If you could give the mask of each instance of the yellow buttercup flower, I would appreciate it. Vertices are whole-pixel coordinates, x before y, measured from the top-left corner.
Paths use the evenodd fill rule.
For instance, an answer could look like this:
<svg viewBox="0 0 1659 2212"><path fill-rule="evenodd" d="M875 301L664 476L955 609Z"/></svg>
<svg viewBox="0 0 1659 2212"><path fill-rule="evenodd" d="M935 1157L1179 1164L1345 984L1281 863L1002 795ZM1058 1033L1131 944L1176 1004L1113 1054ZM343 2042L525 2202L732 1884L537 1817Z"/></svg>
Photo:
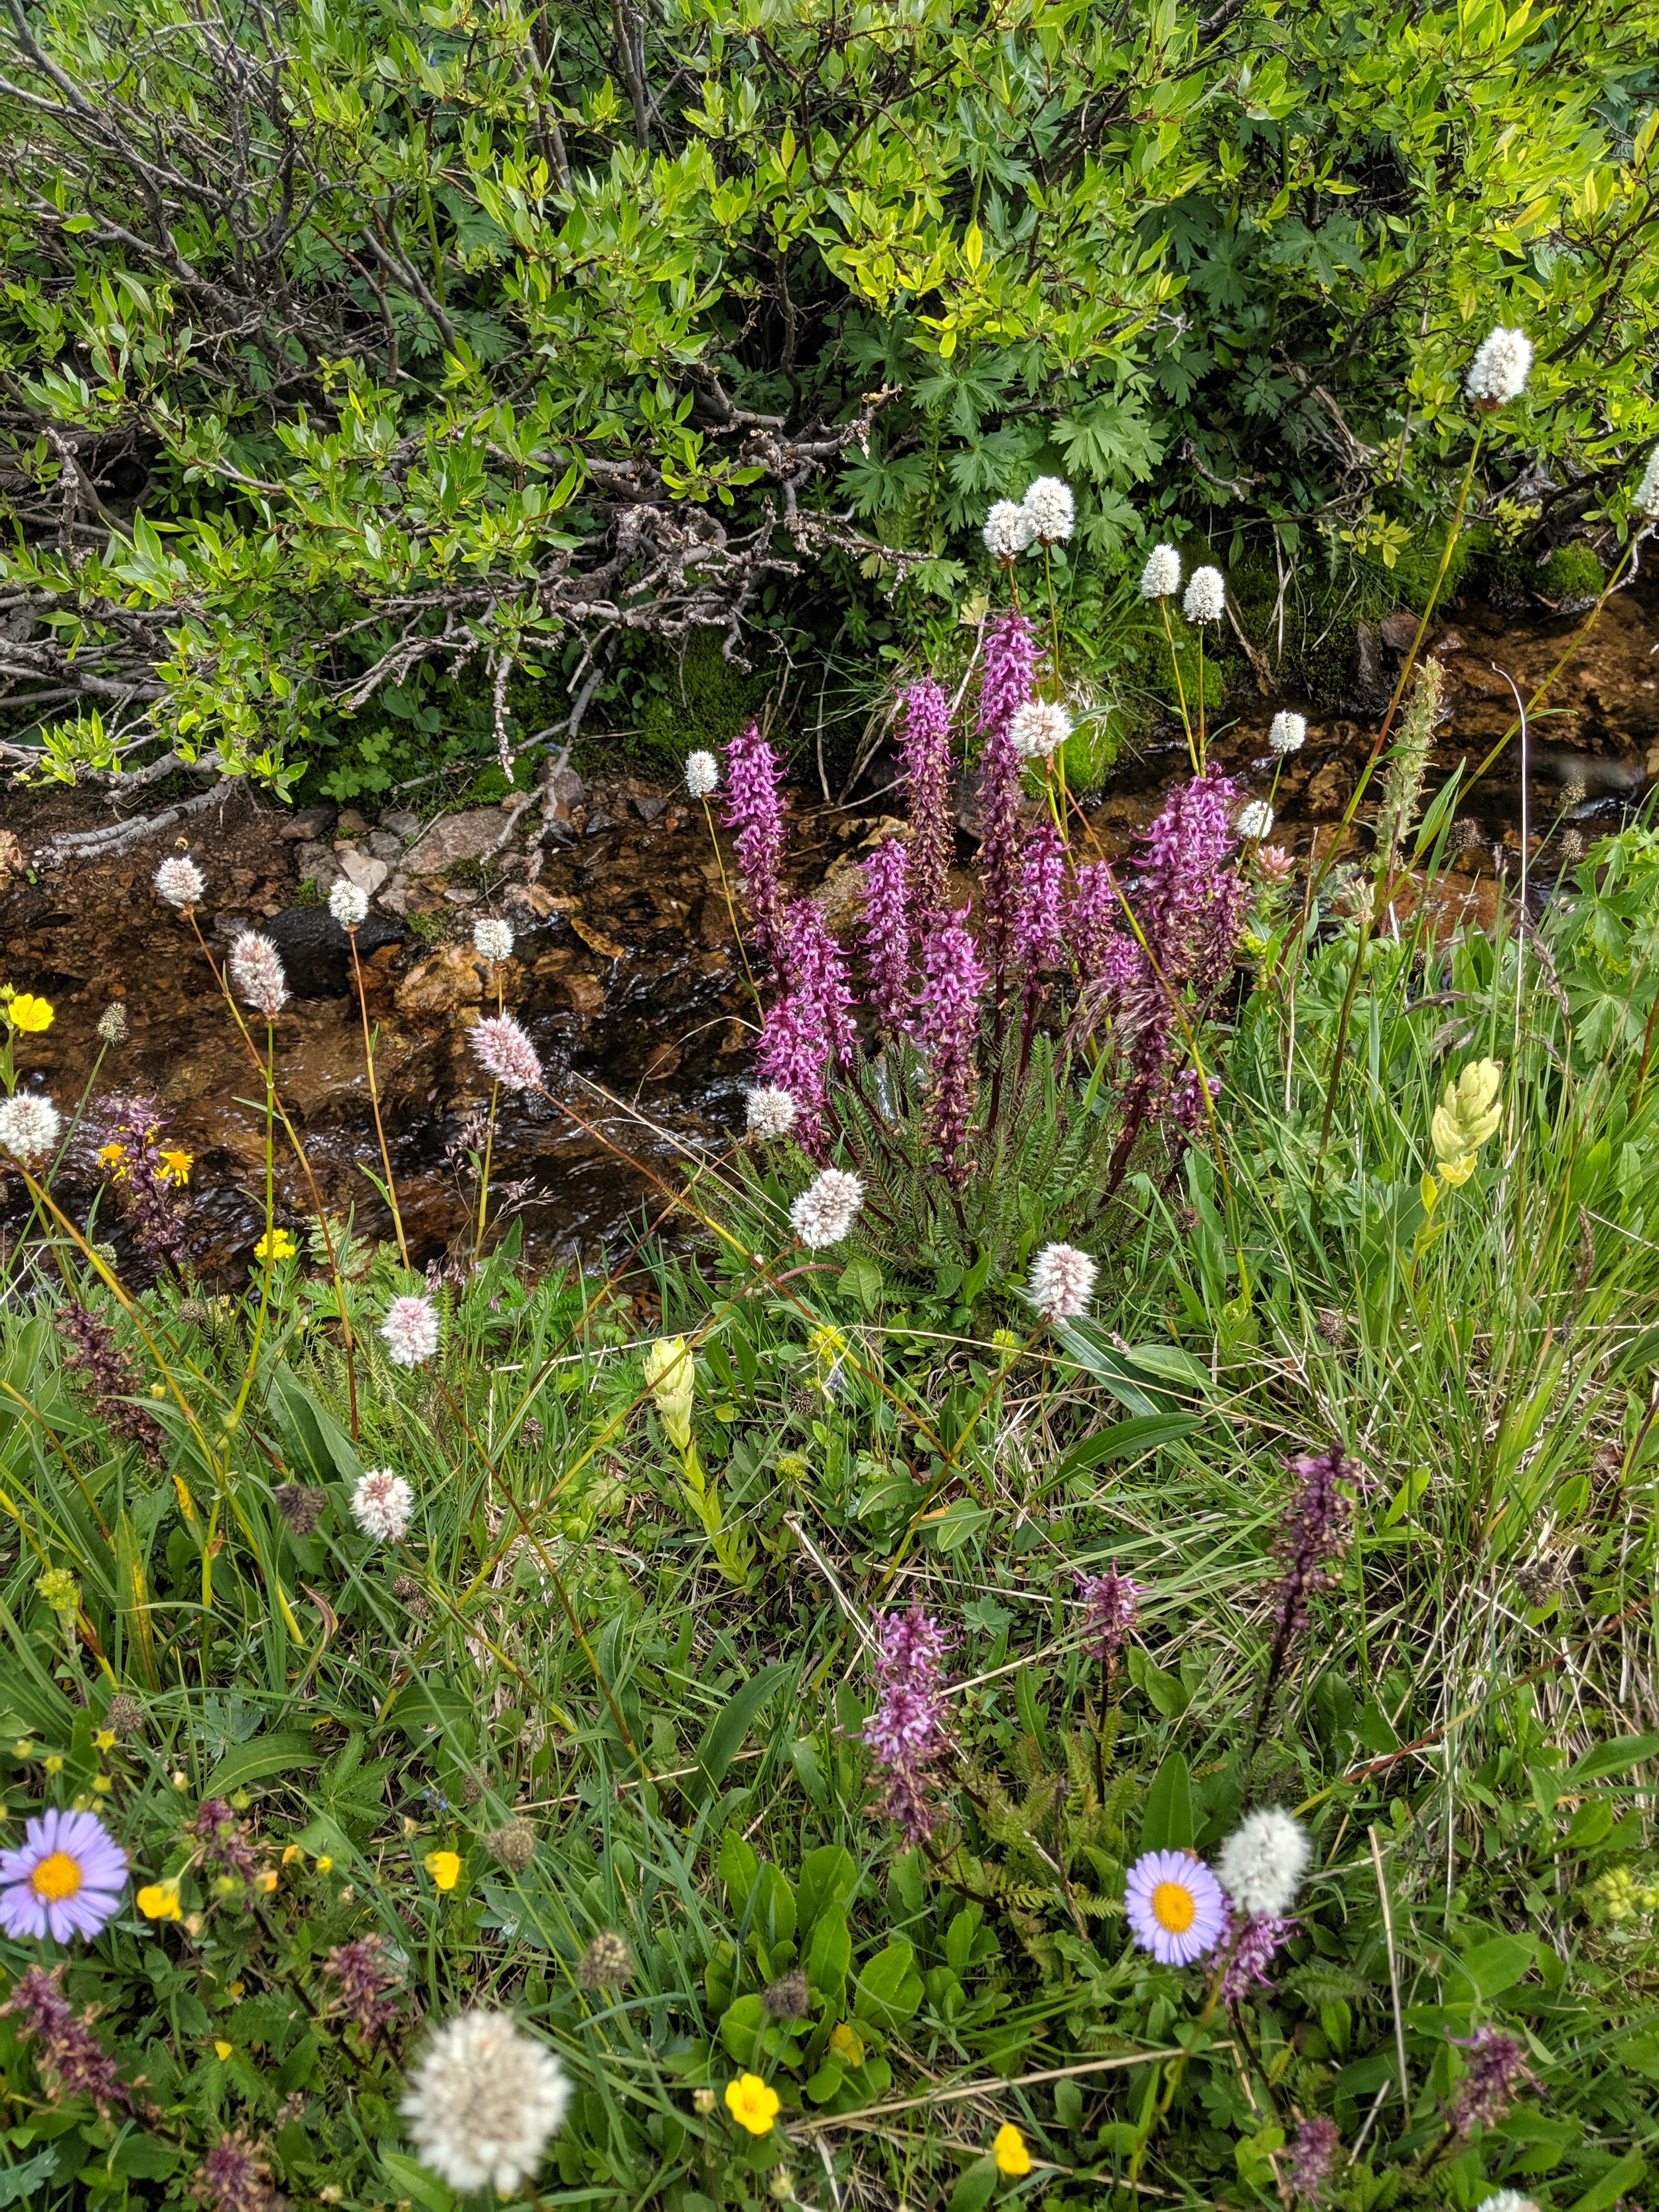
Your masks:
<svg viewBox="0 0 1659 2212"><path fill-rule="evenodd" d="M836 2057L847 2065L858 2066L863 2063L866 2053L861 2038L849 2022L841 2021L834 2027L830 2039L830 2048Z"/></svg>
<svg viewBox="0 0 1659 2212"><path fill-rule="evenodd" d="M759 2136L770 2133L781 2108L781 2100L771 2086L753 2073L746 2073L726 2085L725 2101L734 2119L749 2133Z"/></svg>
<svg viewBox="0 0 1659 2212"><path fill-rule="evenodd" d="M193 1154L179 1148L170 1148L161 1151L158 1156L158 1173L161 1180L169 1181L180 1187L187 1185L193 1164Z"/></svg>
<svg viewBox="0 0 1659 2212"><path fill-rule="evenodd" d="M182 1917L179 1899L179 1883L176 1877L158 1883L146 1886L137 1891L136 1901L142 1914L149 1920L179 1920Z"/></svg>
<svg viewBox="0 0 1659 2212"><path fill-rule="evenodd" d="M437 1850L425 1855L423 1864L438 1890L447 1893L453 1890L459 1880L463 1863L459 1855L451 1850Z"/></svg>
<svg viewBox="0 0 1659 2212"><path fill-rule="evenodd" d="M276 1229L261 1237L254 1248L254 1258L259 1261L287 1260L295 1255L296 1248L293 1236L285 1229Z"/></svg>
<svg viewBox="0 0 1659 2212"><path fill-rule="evenodd" d="M234 2054L234 2047L229 2042L216 2039L214 2048L216 2056L222 2063L228 2061Z"/></svg>
<svg viewBox="0 0 1659 2212"><path fill-rule="evenodd" d="M1032 2162L1025 2140L1018 2127L1011 2123L1006 2123L997 2130L992 2146L992 2157L1000 2172L1007 2177L1020 2177L1030 2172Z"/></svg>
<svg viewBox="0 0 1659 2212"><path fill-rule="evenodd" d="M20 994L12 998L5 1009L6 1016L15 1030L29 1033L40 1033L49 1028L55 1018L55 1009L49 1001L35 994Z"/></svg>
<svg viewBox="0 0 1659 2212"><path fill-rule="evenodd" d="M262 1893L269 1893L277 1887L278 1877L276 1870L266 1869L255 1875L252 1882L253 1889Z"/></svg>

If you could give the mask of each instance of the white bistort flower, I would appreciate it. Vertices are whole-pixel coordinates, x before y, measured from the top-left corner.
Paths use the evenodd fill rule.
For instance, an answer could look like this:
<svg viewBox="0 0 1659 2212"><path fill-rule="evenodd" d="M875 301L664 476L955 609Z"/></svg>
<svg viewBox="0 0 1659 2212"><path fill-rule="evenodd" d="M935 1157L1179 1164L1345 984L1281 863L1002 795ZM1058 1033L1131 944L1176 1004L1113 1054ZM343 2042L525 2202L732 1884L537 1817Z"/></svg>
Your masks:
<svg viewBox="0 0 1659 2212"><path fill-rule="evenodd" d="M1066 1243L1056 1242L1045 1246L1032 1261L1027 1295L1040 1319L1051 1323L1078 1317L1086 1310L1097 1272L1097 1263L1090 1255Z"/></svg>
<svg viewBox="0 0 1659 2212"><path fill-rule="evenodd" d="M365 1533L379 1541L394 1542L401 1539L409 1526L414 1499L410 1485L390 1468L368 1470L355 1486L350 1505L353 1518Z"/></svg>
<svg viewBox="0 0 1659 2212"><path fill-rule="evenodd" d="M1270 748L1274 753L1283 756L1299 750L1305 743L1307 726L1304 716L1288 711L1280 711L1275 714L1269 732L1268 741Z"/></svg>
<svg viewBox="0 0 1659 2212"><path fill-rule="evenodd" d="M329 894L328 904L331 915L341 927L349 931L357 928L367 917L369 907L368 894L359 886L343 876L333 886Z"/></svg>
<svg viewBox="0 0 1659 2212"><path fill-rule="evenodd" d="M1189 621L1200 623L1218 620L1224 611L1224 582L1220 572L1212 566L1202 566L1194 571L1188 581L1183 600L1183 611Z"/></svg>
<svg viewBox="0 0 1659 2212"><path fill-rule="evenodd" d="M268 1018L273 1018L288 999L285 971L276 948L268 938L255 931L244 931L234 942L228 962L232 978L246 1001Z"/></svg>
<svg viewBox="0 0 1659 2212"><path fill-rule="evenodd" d="M501 2012L475 2011L460 2014L435 2032L410 2075L401 2104L417 2157L451 2189L466 2194L492 2189L505 2196L516 2194L538 2167L548 2141L563 2121L570 2087L556 2055Z"/></svg>
<svg viewBox="0 0 1659 2212"><path fill-rule="evenodd" d="M1012 561L1028 549L1034 537L1033 523L1024 505L1005 498L992 504L982 526L982 540L993 557L1000 561Z"/></svg>
<svg viewBox="0 0 1659 2212"><path fill-rule="evenodd" d="M1650 456L1635 495L1635 505L1638 512L1651 520L1659 520L1659 447L1656 447Z"/></svg>
<svg viewBox="0 0 1659 2212"><path fill-rule="evenodd" d="M1485 411L1493 410L1520 397L1525 388L1533 360L1532 343L1522 331L1500 326L1495 327L1477 349L1466 380L1467 396Z"/></svg>
<svg viewBox="0 0 1659 2212"><path fill-rule="evenodd" d="M799 1115L796 1102L788 1091L778 1086L757 1086L747 1092L746 1119L749 1133L763 1139L775 1140L787 1137L793 1128Z"/></svg>
<svg viewBox="0 0 1659 2212"><path fill-rule="evenodd" d="M0 1148L26 1166L46 1158L56 1149L62 1127L62 1116L50 1098L40 1094L20 1091L0 1102Z"/></svg>
<svg viewBox="0 0 1659 2212"><path fill-rule="evenodd" d="M1167 543L1160 543L1153 548L1146 562L1140 581L1141 595L1148 600L1161 599L1173 594L1181 586L1181 562L1176 548Z"/></svg>
<svg viewBox="0 0 1659 2212"><path fill-rule="evenodd" d="M155 872L154 881L156 890L164 900L181 909L188 909L200 902L205 890L205 880L198 866L187 857L175 855L162 861Z"/></svg>
<svg viewBox="0 0 1659 2212"><path fill-rule="evenodd" d="M1035 481L1025 494L1022 507L1035 538L1047 544L1070 538L1074 526L1074 498L1069 485L1056 477L1042 477Z"/></svg>
<svg viewBox="0 0 1659 2212"><path fill-rule="evenodd" d="M1496 2192L1483 2200L1476 2212L1540 2212L1536 2202L1515 2190L1505 2189Z"/></svg>
<svg viewBox="0 0 1659 2212"><path fill-rule="evenodd" d="M1249 802L1241 811L1237 825L1239 838L1248 841L1259 841L1268 836L1273 830L1274 818L1273 808L1263 800Z"/></svg>
<svg viewBox="0 0 1659 2212"><path fill-rule="evenodd" d="M394 1364L412 1368L432 1358L439 1348L440 1326L436 1307L429 1297L408 1294L392 1300L380 1332Z"/></svg>
<svg viewBox="0 0 1659 2212"><path fill-rule="evenodd" d="M1283 1915L1289 1911L1306 1873L1311 1848L1305 1827L1284 1809L1275 1807L1249 1814L1223 1844L1216 1863L1217 1875L1237 1909L1243 1913Z"/></svg>
<svg viewBox="0 0 1659 2212"><path fill-rule="evenodd" d="M510 957L514 949L514 939L511 927L504 920L489 917L479 920L475 925L473 935L474 947L480 957L492 963L501 963Z"/></svg>
<svg viewBox="0 0 1659 2212"><path fill-rule="evenodd" d="M862 1205L863 1183L858 1176L832 1168L824 1170L796 1199L790 1210L790 1220L801 1242L811 1250L823 1249L842 1240L848 1232Z"/></svg>
<svg viewBox="0 0 1659 2212"><path fill-rule="evenodd" d="M719 782L719 764L714 754L707 750L696 750L687 757L684 771L686 786L690 796L700 799L708 797L717 789Z"/></svg>
<svg viewBox="0 0 1659 2212"><path fill-rule="evenodd" d="M1021 756L1027 758L1048 757L1066 742L1073 732L1073 720L1066 708L1060 702L1034 698L1017 711L1009 725L1009 741Z"/></svg>

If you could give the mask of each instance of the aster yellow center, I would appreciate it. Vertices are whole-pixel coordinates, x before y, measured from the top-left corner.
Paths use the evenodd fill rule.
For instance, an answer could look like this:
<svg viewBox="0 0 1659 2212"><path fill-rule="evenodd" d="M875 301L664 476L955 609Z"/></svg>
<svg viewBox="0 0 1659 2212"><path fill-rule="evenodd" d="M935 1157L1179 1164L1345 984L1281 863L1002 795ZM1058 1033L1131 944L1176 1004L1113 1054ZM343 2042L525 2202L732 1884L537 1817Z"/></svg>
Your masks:
<svg viewBox="0 0 1659 2212"><path fill-rule="evenodd" d="M1161 1928L1172 1934L1182 1934L1190 1927L1195 1917L1196 1906L1192 1892L1184 1885L1176 1881L1167 1881L1156 1885L1151 1900L1152 1912Z"/></svg>
<svg viewBox="0 0 1659 2212"><path fill-rule="evenodd" d="M30 1877L30 1884L39 1896L48 1902L58 1902L74 1897L82 1886L82 1874L77 1861L67 1852L56 1851L36 1865Z"/></svg>

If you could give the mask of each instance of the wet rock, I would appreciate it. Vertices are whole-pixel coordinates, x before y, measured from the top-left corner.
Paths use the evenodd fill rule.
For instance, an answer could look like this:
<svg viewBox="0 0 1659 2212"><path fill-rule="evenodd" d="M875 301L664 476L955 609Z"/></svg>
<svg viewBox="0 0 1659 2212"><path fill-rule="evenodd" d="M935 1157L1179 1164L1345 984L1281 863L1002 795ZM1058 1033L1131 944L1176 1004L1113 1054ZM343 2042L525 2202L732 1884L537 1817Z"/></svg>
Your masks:
<svg viewBox="0 0 1659 2212"><path fill-rule="evenodd" d="M547 787L555 811L568 817L570 810L584 802L588 792L583 779L572 769L566 764L556 769L549 779Z"/></svg>
<svg viewBox="0 0 1659 2212"><path fill-rule="evenodd" d="M1383 672L1381 637L1376 626L1361 622L1355 628L1354 695L1356 706L1363 712L1380 711L1386 705L1391 687Z"/></svg>
<svg viewBox="0 0 1659 2212"><path fill-rule="evenodd" d="M562 988L568 996L573 1011L582 1022L588 1022L600 1013L605 1007L606 994L599 979L578 969L561 978Z"/></svg>
<svg viewBox="0 0 1659 2212"><path fill-rule="evenodd" d="M635 793L633 803L636 811L647 823L655 822L665 811L668 802L659 796Z"/></svg>
<svg viewBox="0 0 1659 2212"><path fill-rule="evenodd" d="M440 1018L453 1015L463 1007L482 1003L483 979L477 957L471 945L443 945L410 971L395 989L394 1000L398 1012L408 1019Z"/></svg>
<svg viewBox="0 0 1659 2212"><path fill-rule="evenodd" d="M1379 625L1382 641L1393 652L1403 654L1410 649L1417 635L1419 617L1407 610L1399 610L1387 616Z"/></svg>
<svg viewBox="0 0 1659 2212"><path fill-rule="evenodd" d="M417 876L435 874L460 861L481 860L494 848L508 826L508 819L499 807L486 807L439 818L406 855L405 866Z"/></svg>
<svg viewBox="0 0 1659 2212"><path fill-rule="evenodd" d="M1338 814L1345 803L1350 781L1346 763L1334 760L1325 763L1308 781L1303 803L1309 814L1317 818Z"/></svg>
<svg viewBox="0 0 1659 2212"><path fill-rule="evenodd" d="M296 842L324 838L334 824L337 811L331 803L316 805L300 811L281 824L278 834L283 841Z"/></svg>
<svg viewBox="0 0 1659 2212"><path fill-rule="evenodd" d="M283 957L291 994L301 1000L336 998L346 995L354 988L349 945L346 933L325 907L290 907L267 921L264 931ZM359 959L366 959L380 947L401 941L405 933L396 923L371 913L357 930Z"/></svg>
<svg viewBox="0 0 1659 2212"><path fill-rule="evenodd" d="M604 959L620 960L627 957L627 949L590 923L574 915L569 926L585 945Z"/></svg>

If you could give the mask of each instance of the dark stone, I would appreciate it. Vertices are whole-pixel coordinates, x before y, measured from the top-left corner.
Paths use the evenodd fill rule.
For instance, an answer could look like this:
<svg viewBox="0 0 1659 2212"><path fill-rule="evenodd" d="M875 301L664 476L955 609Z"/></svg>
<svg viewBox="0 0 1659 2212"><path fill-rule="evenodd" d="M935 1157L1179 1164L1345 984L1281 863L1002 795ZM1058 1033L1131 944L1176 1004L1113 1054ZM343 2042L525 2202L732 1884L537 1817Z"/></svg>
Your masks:
<svg viewBox="0 0 1659 2212"><path fill-rule="evenodd" d="M653 823L665 811L667 802L665 799L653 795L635 794L633 802L635 808L646 823Z"/></svg>
<svg viewBox="0 0 1659 2212"><path fill-rule="evenodd" d="M279 835L285 841L312 841L325 836L336 820L337 810L331 802L306 808L295 813L281 825Z"/></svg>
<svg viewBox="0 0 1659 2212"><path fill-rule="evenodd" d="M354 988L348 934L325 907L291 907L271 919L263 930L281 953L293 996L301 999L338 998L348 994ZM381 946L405 939L408 932L396 921L372 910L356 931L359 958L363 961Z"/></svg>

